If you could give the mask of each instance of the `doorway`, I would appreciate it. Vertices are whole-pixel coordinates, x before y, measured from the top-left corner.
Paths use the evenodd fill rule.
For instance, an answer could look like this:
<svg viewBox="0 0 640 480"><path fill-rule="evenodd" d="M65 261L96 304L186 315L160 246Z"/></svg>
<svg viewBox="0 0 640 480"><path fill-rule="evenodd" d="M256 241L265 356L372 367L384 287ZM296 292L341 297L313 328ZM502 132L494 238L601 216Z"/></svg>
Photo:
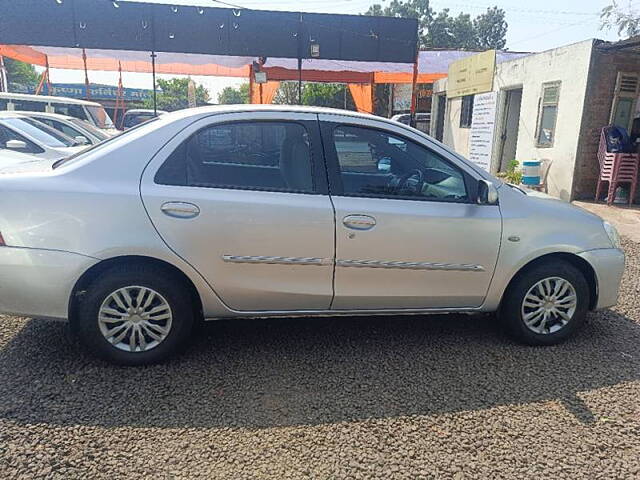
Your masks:
<svg viewBox="0 0 640 480"><path fill-rule="evenodd" d="M522 88L506 90L505 105L505 112L502 123L499 172L503 172L507 170L511 161L516 160L516 153L519 129L519 123L522 99Z"/></svg>
<svg viewBox="0 0 640 480"><path fill-rule="evenodd" d="M446 94L441 94L436 96L437 100L436 111L436 119L435 138L439 141L443 142L444 130L445 115L447 103L447 98Z"/></svg>

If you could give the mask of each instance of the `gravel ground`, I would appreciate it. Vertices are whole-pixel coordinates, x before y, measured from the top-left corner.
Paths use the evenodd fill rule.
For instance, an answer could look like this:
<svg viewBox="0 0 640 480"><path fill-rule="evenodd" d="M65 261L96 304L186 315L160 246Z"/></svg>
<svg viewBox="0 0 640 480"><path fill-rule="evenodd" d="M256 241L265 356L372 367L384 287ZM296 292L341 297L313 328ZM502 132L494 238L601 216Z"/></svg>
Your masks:
<svg viewBox="0 0 640 480"><path fill-rule="evenodd" d="M220 322L208 325L187 353L167 365L139 369L111 367L86 356L72 343L64 324L8 317L0 319L0 478L114 479L119 478L258 478L465 479L469 478L640 479L640 244L625 243L629 263L618 308L591 315L585 328L567 344L547 349L514 345L497 327L493 317L440 316L436 317L360 318Z"/></svg>

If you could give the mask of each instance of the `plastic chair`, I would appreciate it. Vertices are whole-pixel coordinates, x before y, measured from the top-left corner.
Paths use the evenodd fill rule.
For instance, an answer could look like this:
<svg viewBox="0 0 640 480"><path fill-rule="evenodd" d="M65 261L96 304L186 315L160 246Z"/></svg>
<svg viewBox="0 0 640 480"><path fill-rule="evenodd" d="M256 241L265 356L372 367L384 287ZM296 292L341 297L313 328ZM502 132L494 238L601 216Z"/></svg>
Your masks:
<svg viewBox="0 0 640 480"><path fill-rule="evenodd" d="M600 166L600 171L597 186L595 200L599 201L604 184L608 182L608 191L606 200L608 205L612 204L614 200L616 190L621 183L629 183L630 187L629 204L633 202L636 194L638 183L638 177L640 157L638 153L612 153L607 151L607 143L606 138L608 130L612 126L607 126L602 129L600 139L598 154L598 158Z"/></svg>

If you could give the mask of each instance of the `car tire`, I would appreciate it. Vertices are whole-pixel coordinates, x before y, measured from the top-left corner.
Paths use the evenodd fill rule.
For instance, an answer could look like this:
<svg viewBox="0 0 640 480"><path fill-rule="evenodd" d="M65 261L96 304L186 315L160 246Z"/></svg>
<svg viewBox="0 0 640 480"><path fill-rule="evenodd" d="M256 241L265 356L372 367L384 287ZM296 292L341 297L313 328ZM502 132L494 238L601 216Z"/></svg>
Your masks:
<svg viewBox="0 0 640 480"><path fill-rule="evenodd" d="M195 317L191 294L185 282L178 278L169 271L152 265L117 265L104 272L89 285L79 303L77 320L74 324L80 340L90 353L114 364L135 366L158 363L165 360L182 348L190 337Z"/></svg>
<svg viewBox="0 0 640 480"><path fill-rule="evenodd" d="M590 302L589 286L582 272L566 261L555 260L551 262L540 263L518 275L509 288L504 297L499 314L502 322L508 331L516 340L529 345L554 345L566 340L584 323Z"/></svg>

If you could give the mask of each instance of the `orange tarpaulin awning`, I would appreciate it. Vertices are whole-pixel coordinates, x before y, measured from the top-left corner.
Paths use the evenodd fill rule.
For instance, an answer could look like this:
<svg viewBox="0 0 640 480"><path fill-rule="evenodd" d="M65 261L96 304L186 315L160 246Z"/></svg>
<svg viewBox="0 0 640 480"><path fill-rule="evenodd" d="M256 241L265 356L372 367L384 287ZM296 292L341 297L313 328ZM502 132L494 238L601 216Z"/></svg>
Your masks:
<svg viewBox="0 0 640 480"><path fill-rule="evenodd" d="M247 78L249 74L249 66L253 59L249 57L229 57L209 55L158 53L156 60L156 73L164 74L218 76ZM54 47L36 47L0 45L0 55L10 58L45 67L47 59L50 68L84 70L84 65L82 55L82 49L70 49ZM107 50L86 49L87 61L87 70L96 71L118 71L120 64L123 72L152 73L150 52L111 51Z"/></svg>

